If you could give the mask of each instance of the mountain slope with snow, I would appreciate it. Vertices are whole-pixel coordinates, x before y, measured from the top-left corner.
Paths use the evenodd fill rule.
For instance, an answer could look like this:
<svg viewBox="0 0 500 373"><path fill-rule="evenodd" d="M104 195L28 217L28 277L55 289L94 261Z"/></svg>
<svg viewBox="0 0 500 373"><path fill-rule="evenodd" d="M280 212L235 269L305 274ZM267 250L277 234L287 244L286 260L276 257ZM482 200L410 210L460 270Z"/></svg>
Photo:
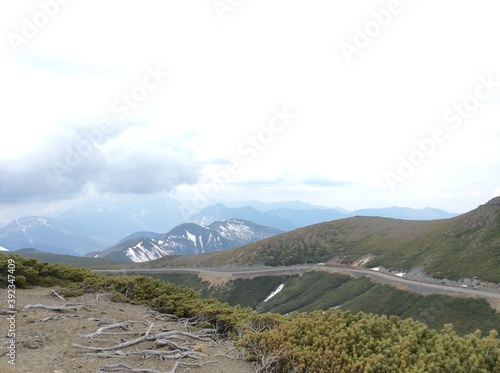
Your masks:
<svg viewBox="0 0 500 373"><path fill-rule="evenodd" d="M174 228L170 231L157 237L144 237L126 241L95 255L95 257L115 259L125 261L142 262L156 259L169 255L190 255L224 250L240 246L282 233L280 230L256 224L252 222L240 219L229 219L224 222L217 221L207 226L203 226L193 223L184 223Z"/></svg>
<svg viewBox="0 0 500 373"><path fill-rule="evenodd" d="M40 250L58 254L79 255L82 253L87 252L89 247L95 250L101 250L110 244L110 241L96 238L77 235L70 231L56 220L51 218L35 216L30 216L17 219L0 229L0 246L4 246L11 250L15 250L25 248L36 248Z"/></svg>

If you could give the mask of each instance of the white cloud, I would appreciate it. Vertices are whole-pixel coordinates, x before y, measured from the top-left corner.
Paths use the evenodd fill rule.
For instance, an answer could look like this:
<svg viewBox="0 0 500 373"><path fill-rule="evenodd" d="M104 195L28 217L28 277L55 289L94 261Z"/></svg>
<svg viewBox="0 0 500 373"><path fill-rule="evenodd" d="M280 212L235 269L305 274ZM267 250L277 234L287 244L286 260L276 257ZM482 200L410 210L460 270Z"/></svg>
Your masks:
<svg viewBox="0 0 500 373"><path fill-rule="evenodd" d="M492 197L499 197L500 195L500 187L497 187L493 192Z"/></svg>
<svg viewBox="0 0 500 373"><path fill-rule="evenodd" d="M435 127L443 126L443 112L474 91L478 76L492 74L500 81L500 51L494 47L500 26L496 19L496 1L484 1L479 4L449 0L431 5L420 2L404 2L404 12L394 16L389 26L349 65L337 45L352 37L355 27L366 24L372 10L381 10L371 2L342 3L323 0L311 5L299 1L253 2L240 6L222 22L209 4L195 6L190 2L168 2L152 0L145 3L88 0L61 6L56 16L16 53L6 37L0 42L2 125L9 129L0 135L0 177L12 177L12 185L22 185L30 174L38 175L44 186L39 192L21 187L18 199L34 194L54 198L77 194L90 183L98 190L147 192L162 184L166 191L185 182L194 183L217 164L241 162L242 173L220 198L237 197L250 200L255 192L246 180L272 180L294 175L282 190L266 189L262 199L305 198L315 203L358 208L383 204L421 205L456 206L455 211L464 210L500 183L494 165L499 163L497 122L500 117L494 106L500 92L474 112L459 131L449 134L449 138L396 192L389 191L382 175L401 155L406 156L414 149L415 140L428 136ZM171 75L130 113L121 130L111 135L73 174L68 185L56 184L37 170L49 170L53 158L65 157L66 147L77 143L83 129L91 129L115 115L110 104L142 82L148 66L159 65ZM240 145L269 123L273 108L287 105L298 117L248 164L238 151ZM31 17L39 8L39 1L5 2L0 5L0 33L21 32L24 17ZM11 187L3 185L1 201L14 199ZM328 184L331 180L351 183L341 186ZM463 189L457 194L450 185ZM471 189L480 194L466 195Z"/></svg>

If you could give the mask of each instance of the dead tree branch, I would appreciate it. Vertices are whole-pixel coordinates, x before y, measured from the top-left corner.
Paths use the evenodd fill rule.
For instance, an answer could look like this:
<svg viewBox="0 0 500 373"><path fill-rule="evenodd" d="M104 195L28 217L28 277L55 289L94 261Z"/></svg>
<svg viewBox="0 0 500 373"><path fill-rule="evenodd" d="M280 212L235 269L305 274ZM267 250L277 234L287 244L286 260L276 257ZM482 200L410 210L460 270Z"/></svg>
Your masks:
<svg viewBox="0 0 500 373"><path fill-rule="evenodd" d="M55 296L62 300L62 301L66 302L65 298L59 294L54 290L51 290L51 293Z"/></svg>
<svg viewBox="0 0 500 373"><path fill-rule="evenodd" d="M157 370L147 369L143 369L141 368L135 369L123 364L118 364L116 365L109 365L99 368L98 373L111 372L123 372L146 373L163 373ZM175 373L177 368L180 366L196 367L200 367L207 364L216 363L216 361L208 361L200 363L191 363L181 362L177 361L171 371L163 372L164 373Z"/></svg>
<svg viewBox="0 0 500 373"><path fill-rule="evenodd" d="M120 322L106 325L100 328L95 332L90 334L79 334L80 337L90 338L94 338L100 335L105 331L111 329L117 328L121 328L125 330L127 330L128 326L133 323L141 323L143 322L135 321L122 321L124 322ZM109 333L115 335L119 334L121 333Z"/></svg>
<svg viewBox="0 0 500 373"><path fill-rule="evenodd" d="M99 351L107 351L120 349L139 343L148 339L149 335L149 333L154 324L152 322L144 335L135 339L131 340L109 347L97 347L85 346L73 343L72 345L75 347L92 350Z"/></svg>
<svg viewBox="0 0 500 373"><path fill-rule="evenodd" d="M49 320L58 320L73 317L78 317L77 315L73 314L58 314L56 315L48 316L40 320L43 322L45 322Z"/></svg>
<svg viewBox="0 0 500 373"><path fill-rule="evenodd" d="M35 305L27 304L21 311L25 311L29 309L37 308L50 310L63 312L64 311L72 310L76 310L84 308L85 306L81 304L67 304L60 306L51 306L40 304L33 304Z"/></svg>

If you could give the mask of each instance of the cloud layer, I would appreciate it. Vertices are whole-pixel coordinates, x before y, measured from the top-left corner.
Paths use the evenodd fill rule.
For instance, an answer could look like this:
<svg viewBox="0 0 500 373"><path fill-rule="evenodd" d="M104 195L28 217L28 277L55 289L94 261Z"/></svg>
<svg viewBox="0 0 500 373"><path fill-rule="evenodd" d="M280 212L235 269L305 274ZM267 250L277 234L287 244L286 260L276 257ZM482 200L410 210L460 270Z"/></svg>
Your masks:
<svg viewBox="0 0 500 373"><path fill-rule="evenodd" d="M176 186L195 183L200 175L201 166L190 152L183 148L183 143L173 145L171 141L164 144L157 141L141 141L131 144L120 140L130 131L135 130L134 126L101 136L87 136L92 131L97 134L96 127L83 128L80 124L76 126L65 126L61 131L52 133L39 146L22 156L0 163L0 179L5 181L0 184L0 203L9 203L26 200L47 200L55 198L71 198L86 190L105 193L124 193L145 194L172 191Z"/></svg>

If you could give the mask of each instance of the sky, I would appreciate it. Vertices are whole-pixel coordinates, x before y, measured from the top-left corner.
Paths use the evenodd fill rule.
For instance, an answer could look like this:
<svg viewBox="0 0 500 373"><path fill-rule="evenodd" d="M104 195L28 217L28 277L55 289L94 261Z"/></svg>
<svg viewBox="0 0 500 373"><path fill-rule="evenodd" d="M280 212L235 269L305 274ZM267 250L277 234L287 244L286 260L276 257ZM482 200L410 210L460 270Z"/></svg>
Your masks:
<svg viewBox="0 0 500 373"><path fill-rule="evenodd" d="M434 207L457 213L466 212L500 194L500 65L498 1L445 0L438 2L419 0L362 1L232 0L178 1L76 0L1 1L0 6L0 100L0 223L28 214L50 215L83 198L100 198L105 196L166 194L196 209L218 202L256 200L267 202L298 200L318 205L350 209L396 206L419 208Z"/></svg>

